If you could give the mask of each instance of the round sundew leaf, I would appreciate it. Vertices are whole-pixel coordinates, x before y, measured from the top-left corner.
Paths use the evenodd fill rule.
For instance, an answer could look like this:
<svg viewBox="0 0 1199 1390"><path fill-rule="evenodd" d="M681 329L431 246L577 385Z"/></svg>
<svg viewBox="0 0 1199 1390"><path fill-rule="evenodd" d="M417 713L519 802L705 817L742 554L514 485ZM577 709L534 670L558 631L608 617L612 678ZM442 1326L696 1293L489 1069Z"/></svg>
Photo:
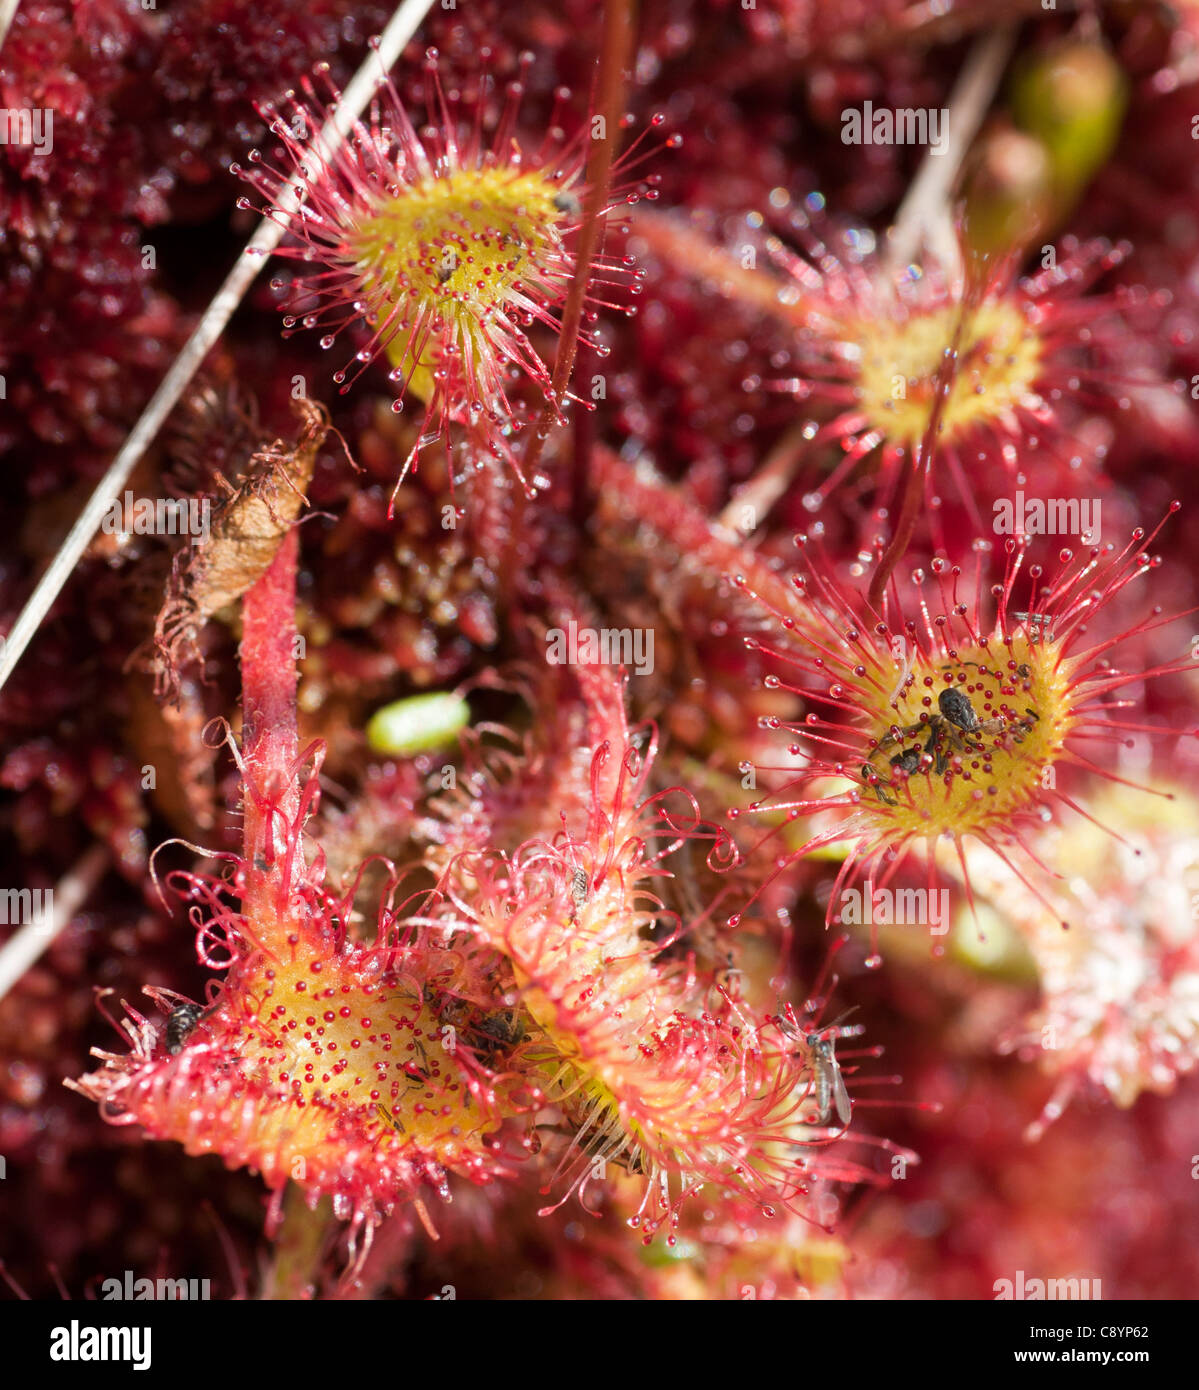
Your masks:
<svg viewBox="0 0 1199 1390"><path fill-rule="evenodd" d="M470 709L468 702L459 695L448 692L437 692L410 697L394 702L379 709L368 722L366 734L369 745L376 753L413 754L438 748L450 742L469 721Z"/></svg>

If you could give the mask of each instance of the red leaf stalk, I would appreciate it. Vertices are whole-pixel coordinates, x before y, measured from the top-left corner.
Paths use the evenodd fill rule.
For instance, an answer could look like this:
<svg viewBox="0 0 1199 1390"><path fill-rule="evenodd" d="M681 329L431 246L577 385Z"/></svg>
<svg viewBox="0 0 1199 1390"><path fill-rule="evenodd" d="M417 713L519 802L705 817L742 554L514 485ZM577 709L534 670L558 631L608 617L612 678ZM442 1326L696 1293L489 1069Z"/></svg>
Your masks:
<svg viewBox="0 0 1199 1390"><path fill-rule="evenodd" d="M294 842L287 829L297 823L300 807L300 787L295 775L298 746L296 714L297 675L296 664L295 594L299 534L293 529L286 534L271 565L246 594L243 606L243 635L240 650L243 683L244 813L244 856L247 868L246 899L251 900L273 872L281 849ZM301 855L292 853L287 888L297 887L303 867Z"/></svg>

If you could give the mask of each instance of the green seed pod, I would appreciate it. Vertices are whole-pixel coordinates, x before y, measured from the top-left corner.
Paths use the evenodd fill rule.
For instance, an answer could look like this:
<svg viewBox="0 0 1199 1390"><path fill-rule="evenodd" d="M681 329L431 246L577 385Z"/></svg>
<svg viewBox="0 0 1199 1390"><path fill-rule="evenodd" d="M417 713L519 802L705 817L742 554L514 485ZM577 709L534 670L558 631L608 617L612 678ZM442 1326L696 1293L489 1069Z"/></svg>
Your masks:
<svg viewBox="0 0 1199 1390"><path fill-rule="evenodd" d="M972 155L965 191L966 227L970 246L979 253L1001 253L1018 246L1029 245L1051 221L1054 210L1051 160L1042 140L998 121L979 141Z"/></svg>
<svg viewBox="0 0 1199 1390"><path fill-rule="evenodd" d="M457 694L446 692L438 692L409 697L384 706L373 715L365 729L369 745L376 753L413 754L444 746L469 722L470 709L466 700Z"/></svg>
<svg viewBox="0 0 1199 1390"><path fill-rule="evenodd" d="M1098 43L1071 41L1044 53L1038 54L1019 66L1012 85L1011 110L1018 127L1042 141L1050 157L1057 217L1064 217L1116 145L1128 100L1127 81L1122 69L1105 47Z"/></svg>

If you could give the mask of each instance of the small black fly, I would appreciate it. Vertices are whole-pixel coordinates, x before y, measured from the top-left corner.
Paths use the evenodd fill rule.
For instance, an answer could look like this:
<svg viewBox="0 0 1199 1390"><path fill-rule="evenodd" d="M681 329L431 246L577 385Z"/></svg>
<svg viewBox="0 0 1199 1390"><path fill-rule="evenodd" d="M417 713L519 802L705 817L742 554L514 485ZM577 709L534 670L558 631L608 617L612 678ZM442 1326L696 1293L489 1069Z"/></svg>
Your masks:
<svg viewBox="0 0 1199 1390"><path fill-rule="evenodd" d="M207 1011L201 1006L192 1002L177 1006L168 1016L166 1027L166 1049L169 1055L176 1056L182 1051L189 1036Z"/></svg>

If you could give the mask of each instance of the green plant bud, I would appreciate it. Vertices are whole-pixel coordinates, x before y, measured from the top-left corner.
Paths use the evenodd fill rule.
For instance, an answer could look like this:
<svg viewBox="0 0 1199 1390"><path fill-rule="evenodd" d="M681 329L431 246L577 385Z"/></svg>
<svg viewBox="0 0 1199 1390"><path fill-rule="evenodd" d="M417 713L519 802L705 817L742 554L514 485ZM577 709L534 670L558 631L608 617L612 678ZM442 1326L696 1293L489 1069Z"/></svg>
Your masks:
<svg viewBox="0 0 1199 1390"><path fill-rule="evenodd" d="M367 725L366 734L369 745L376 753L413 754L444 746L469 722L470 709L466 700L457 694L446 692L436 692L409 697L384 706L374 714Z"/></svg>

